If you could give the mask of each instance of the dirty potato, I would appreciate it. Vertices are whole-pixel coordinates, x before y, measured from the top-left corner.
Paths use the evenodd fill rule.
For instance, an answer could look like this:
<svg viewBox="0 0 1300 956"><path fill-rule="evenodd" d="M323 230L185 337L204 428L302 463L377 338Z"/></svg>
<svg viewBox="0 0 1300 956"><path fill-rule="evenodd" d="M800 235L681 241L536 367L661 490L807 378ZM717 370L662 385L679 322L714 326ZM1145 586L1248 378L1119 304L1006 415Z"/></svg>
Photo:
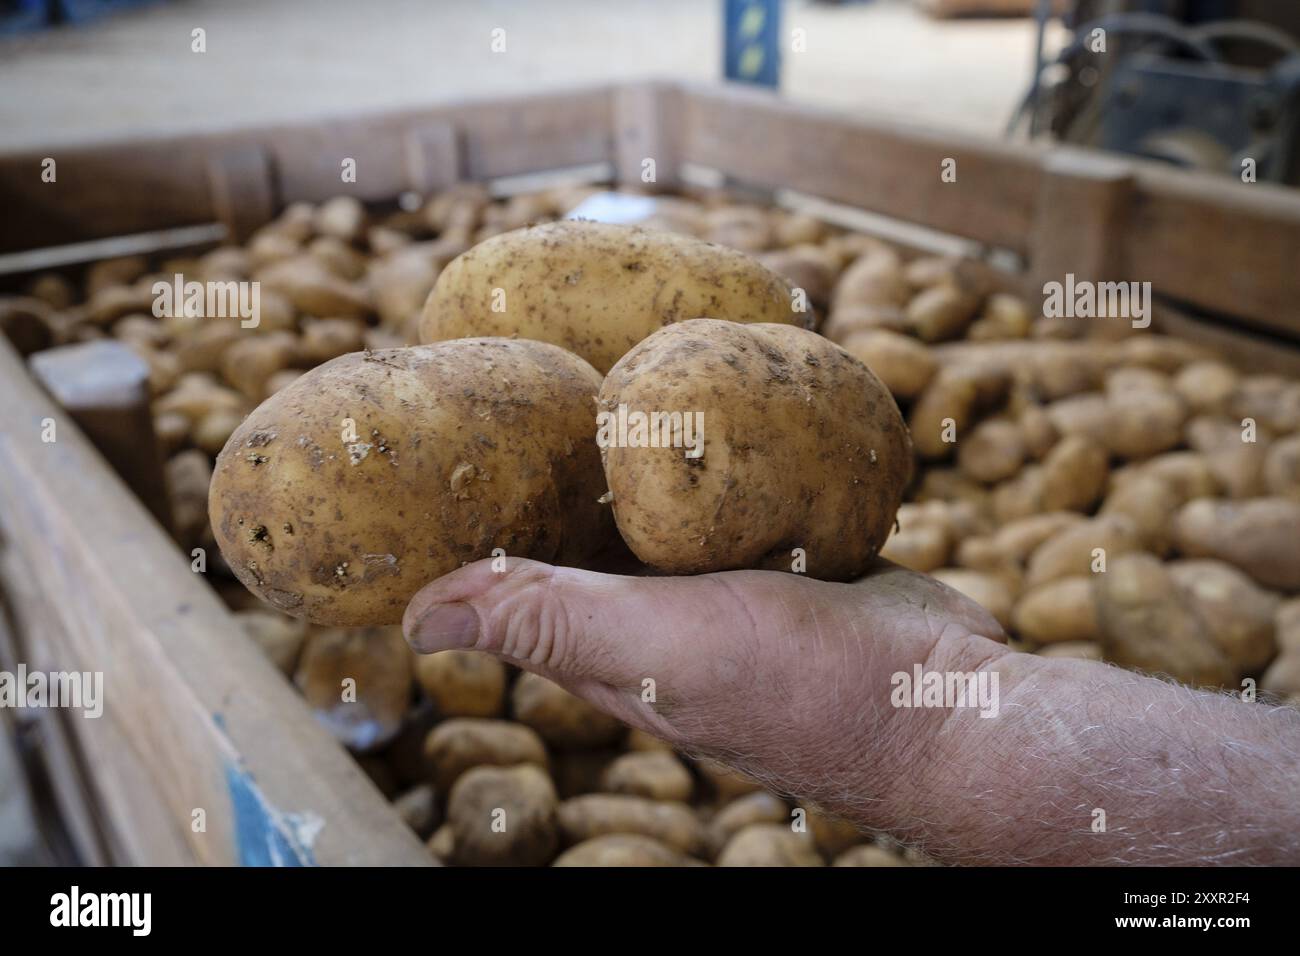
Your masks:
<svg viewBox="0 0 1300 956"><path fill-rule="evenodd" d="M233 434L218 458L209 498L209 518L223 553L241 582L276 608L316 622L343 626L398 623L411 596L428 581L501 548L504 553L563 564L582 560L605 544L612 527L597 501L605 485L592 435L591 400L600 378L585 362L557 347L538 342L480 339L343 356L307 373L262 403Z"/></svg>
<svg viewBox="0 0 1300 956"><path fill-rule="evenodd" d="M420 328L420 341L431 342L480 335L516 336L553 343L577 353L603 373L637 343L665 325L707 316L739 322L786 323L810 327L813 316L785 280L741 252L677 234L595 222L559 221L496 236L454 259L441 273L425 305Z"/></svg>
<svg viewBox="0 0 1300 956"><path fill-rule="evenodd" d="M664 571L689 574L739 568L790 569L801 556L811 577L848 581L864 572L889 533L912 467L911 443L894 399L874 374L842 349L815 334L789 326L701 320L663 328L628 353L607 376L598 402L609 428L608 441L598 436L616 522L625 541L641 560ZM676 439L659 427L645 444L615 434L615 422L636 412L665 426L677 412L682 426Z"/></svg>

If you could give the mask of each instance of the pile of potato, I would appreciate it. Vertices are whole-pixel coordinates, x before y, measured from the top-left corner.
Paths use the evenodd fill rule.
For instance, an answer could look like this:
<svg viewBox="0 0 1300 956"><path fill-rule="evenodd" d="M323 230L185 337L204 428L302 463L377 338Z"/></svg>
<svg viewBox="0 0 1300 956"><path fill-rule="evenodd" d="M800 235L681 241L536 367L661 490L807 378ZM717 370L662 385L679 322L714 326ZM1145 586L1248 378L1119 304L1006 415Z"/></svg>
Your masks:
<svg viewBox="0 0 1300 956"><path fill-rule="evenodd" d="M641 732L630 731L552 683L467 651L415 657L395 626L321 627L273 610L234 581L236 573L266 594L257 549L296 530L286 521L226 530L247 547L234 570L223 562L207 515L214 460L223 448L236 447L241 466L256 469L268 430L250 413L272 395L284 405L326 379L297 380L309 370L346 355L334 368L396 361L388 349L463 335L512 334L490 311L467 325L445 306L489 271L510 297L544 286L568 315L565 347L592 364L603 403L647 386L626 372L644 335L711 306L709 301L668 303L659 319L612 340L565 290L597 280L637 288L662 243L618 249L614 233L599 237L607 251L577 263L561 248L540 274L512 254L520 226L558 219L588 192L574 187L494 201L478 186L438 194L415 210L376 215L349 198L291 206L244 244L158 264L133 257L94 264L80 286L55 273L37 277L24 296L0 302L0 324L24 351L108 335L125 342L150 364L155 428L164 447L179 542L208 549L210 578L252 636L443 862L461 865L907 865L927 862L917 854L782 799L710 762L685 759ZM1238 689L1251 677L1263 691L1300 699L1300 381L1237 372L1198 347L1117 324L1090 337L1003 291L973 262L904 255L877 239L832 227L812 217L701 195L662 198L647 230L711 241L754 258L717 251L761 303L769 270L808 295L823 335L869 367L894 397L908 424L914 456L883 433L869 437L908 466L890 479L908 491L881 554L907 567L928 572L987 607L1021 648L1046 655L1104 659L1200 685ZM179 272L192 279L260 279L263 317L257 331L241 330L237 319L153 318L151 284ZM383 595L360 616L317 617L339 623L391 621L406 592ZM374 434L360 442L399 469L408 461L400 436ZM621 478L603 464L620 530L633 548L632 520L619 511ZM656 332L688 351L707 326L687 323ZM755 544L742 560L752 566L791 542L782 536ZM505 835L483 827L497 809L511 821ZM757 305L744 321L787 321ZM478 469L457 472L462 486L484 478ZM344 679L355 680L355 699L339 699ZM336 581L317 582L325 609Z"/></svg>

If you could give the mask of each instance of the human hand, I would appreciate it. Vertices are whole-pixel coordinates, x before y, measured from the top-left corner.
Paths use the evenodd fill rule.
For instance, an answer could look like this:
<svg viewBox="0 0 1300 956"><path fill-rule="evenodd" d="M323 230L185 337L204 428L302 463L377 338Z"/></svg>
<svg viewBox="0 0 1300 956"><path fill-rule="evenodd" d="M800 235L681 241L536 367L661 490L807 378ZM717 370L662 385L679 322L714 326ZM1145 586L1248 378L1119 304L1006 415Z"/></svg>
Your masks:
<svg viewBox="0 0 1300 956"><path fill-rule="evenodd" d="M1176 686L1095 662L1043 658L1007 649L1000 627L981 607L929 577L882 562L858 583L831 583L780 572L739 571L680 578L610 575L512 558L503 573L481 560L427 585L409 605L403 627L417 652L475 648L551 679L599 708L691 754L712 757L756 778L775 791L804 799L867 828L887 831L949 862L1127 863L1296 862L1300 799L1300 713ZM923 674L988 676L996 707L895 706L896 674L912 677L918 664ZM1109 828L1096 829L1097 809L1106 811Z"/></svg>

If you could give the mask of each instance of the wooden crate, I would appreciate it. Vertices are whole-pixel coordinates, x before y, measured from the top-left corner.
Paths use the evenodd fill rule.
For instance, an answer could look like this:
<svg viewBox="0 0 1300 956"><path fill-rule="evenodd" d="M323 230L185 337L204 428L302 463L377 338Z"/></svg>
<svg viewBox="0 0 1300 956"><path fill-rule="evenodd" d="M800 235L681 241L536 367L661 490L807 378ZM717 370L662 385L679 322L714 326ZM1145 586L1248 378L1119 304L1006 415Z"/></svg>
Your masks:
<svg viewBox="0 0 1300 956"><path fill-rule="evenodd" d="M1252 369L1300 370L1300 194L1279 187L1188 173L1077 149L1003 144L823 113L755 90L651 83L497 100L350 120L56 149L57 183L41 182L43 152L0 153L0 253L217 223L232 238L242 238L288 203L351 193L366 201L390 201L403 192L578 166L594 166L613 181L639 186L643 158L656 159L658 189L672 189L703 168L750 187L790 191L967 241L1017 264L1003 279L1035 298L1049 278L1149 280L1162 303L1156 322L1173 334L1208 342ZM342 748L317 726L301 699L261 655L168 537L29 376L13 350L0 341L0 404L7 412L0 440L0 519L6 589L33 667L104 671L111 702L101 720L66 719L74 753L64 762L84 776L94 806L77 827L90 857L124 863L430 863L430 857ZM342 160L356 160L357 183L340 182ZM39 437L46 419L56 422L58 441L48 445ZM956 160L956 182L940 178L946 160ZM196 833L195 810L205 811L206 829Z"/></svg>

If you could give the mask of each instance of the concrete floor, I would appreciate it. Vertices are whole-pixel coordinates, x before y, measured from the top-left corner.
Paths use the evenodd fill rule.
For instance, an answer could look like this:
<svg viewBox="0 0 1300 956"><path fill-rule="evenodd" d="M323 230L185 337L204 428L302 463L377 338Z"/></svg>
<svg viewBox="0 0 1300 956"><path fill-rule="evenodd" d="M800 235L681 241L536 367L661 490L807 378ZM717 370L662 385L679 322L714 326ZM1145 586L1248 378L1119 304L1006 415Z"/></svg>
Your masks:
<svg viewBox="0 0 1300 956"><path fill-rule="evenodd" d="M174 0L109 16L95 23L0 40L0 148L26 147L344 114L479 96L650 76L709 81L720 77L720 0L200 0ZM806 30L807 52L785 55L784 88L788 96L854 112L913 120L929 126L998 135L1029 79L1034 31L1029 19L934 22L903 0L840 5L787 0L783 26ZM207 52L191 53L191 30L206 30ZM506 30L506 53L490 52L491 30Z"/></svg>

